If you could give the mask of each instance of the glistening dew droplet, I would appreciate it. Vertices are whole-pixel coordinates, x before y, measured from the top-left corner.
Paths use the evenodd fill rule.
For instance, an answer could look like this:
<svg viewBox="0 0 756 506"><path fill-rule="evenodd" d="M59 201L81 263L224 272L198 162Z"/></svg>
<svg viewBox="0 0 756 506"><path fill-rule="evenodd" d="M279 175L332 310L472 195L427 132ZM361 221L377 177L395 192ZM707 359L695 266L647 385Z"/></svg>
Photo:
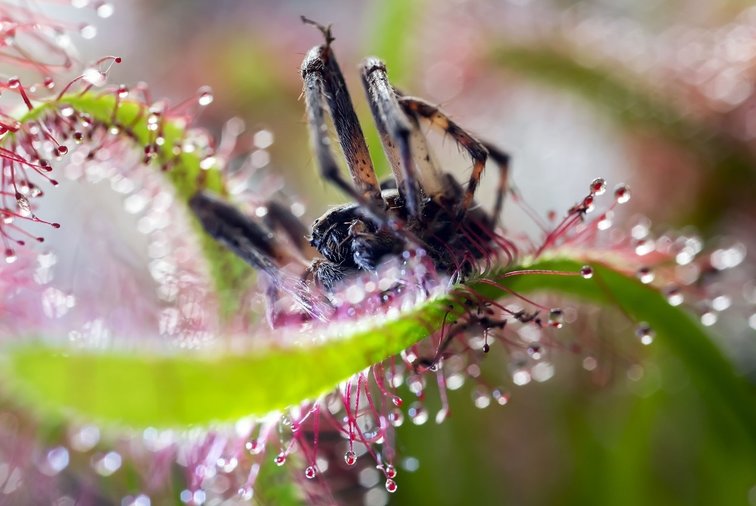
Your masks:
<svg viewBox="0 0 756 506"><path fill-rule="evenodd" d="M637 278L644 284L650 284L655 278L653 271L648 267L640 267L636 273Z"/></svg>
<svg viewBox="0 0 756 506"><path fill-rule="evenodd" d="M349 466L353 466L356 463L357 459L356 455L354 451L349 450L345 453L344 458L345 463Z"/></svg>
<svg viewBox="0 0 756 506"><path fill-rule="evenodd" d="M387 479L385 483L385 487L388 492L391 493L397 492L396 491L398 487L395 481L391 479Z"/></svg>
<svg viewBox="0 0 756 506"><path fill-rule="evenodd" d="M309 466L305 469L305 477L308 479L314 479L318 473L313 465Z"/></svg>
<svg viewBox="0 0 756 506"><path fill-rule="evenodd" d="M594 179L590 185L590 193L597 195L602 195L606 190L607 184L604 178L599 177L599 178Z"/></svg>
<svg viewBox="0 0 756 506"><path fill-rule="evenodd" d="M593 276L593 268L590 266L586 265L581 268L580 272L581 276L585 279L591 279Z"/></svg>
<svg viewBox="0 0 756 506"><path fill-rule="evenodd" d="M647 323L643 322L636 327L635 333L638 338L643 345L649 345L653 342L654 338L654 333L650 326Z"/></svg>
<svg viewBox="0 0 756 506"><path fill-rule="evenodd" d="M278 466L282 466L286 461L286 455L284 452L280 452L274 459L275 464Z"/></svg>
<svg viewBox="0 0 756 506"><path fill-rule="evenodd" d="M618 204L622 204L626 203L630 200L631 196L630 189L627 185L621 184L615 188L614 193L615 200Z"/></svg>
<svg viewBox="0 0 756 506"><path fill-rule="evenodd" d="M212 103L214 99L214 97L210 88L206 86L199 88L198 94L199 93L197 101L200 106L206 106Z"/></svg>

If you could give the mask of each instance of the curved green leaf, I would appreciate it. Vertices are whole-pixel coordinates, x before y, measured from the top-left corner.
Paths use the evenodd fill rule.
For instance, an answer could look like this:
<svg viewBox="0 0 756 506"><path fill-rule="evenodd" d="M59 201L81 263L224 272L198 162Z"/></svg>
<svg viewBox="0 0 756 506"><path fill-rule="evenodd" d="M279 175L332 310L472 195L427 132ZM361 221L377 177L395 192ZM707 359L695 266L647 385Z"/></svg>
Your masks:
<svg viewBox="0 0 756 506"><path fill-rule="evenodd" d="M590 281L578 276L562 276L533 273L508 277L492 276L503 288L475 281L442 298L430 301L394 320L378 322L373 328L323 342L287 347L272 346L242 354L234 353L207 355L154 355L55 349L42 345L19 347L7 350L4 369L12 380L13 390L44 409L74 413L96 420L138 426L177 426L233 420L248 415L262 415L318 396L331 390L341 381L373 364L396 354L439 328L445 312L459 312L461 289L471 289L488 298L502 298L511 290L523 293L545 291L556 292L605 305L618 305L632 317L648 322L656 331L657 341L668 347L690 368L701 392L723 416L733 418L756 443L756 407L748 386L696 322L682 309L670 306L656 290L608 267L595 266L595 275ZM527 268L577 272L582 264L571 260L548 260L535 263Z"/></svg>
<svg viewBox="0 0 756 506"><path fill-rule="evenodd" d="M117 127L125 132L138 149L142 150L153 142L156 134L148 129L149 107L137 101L120 100L116 110L116 97L111 94L100 95L89 93L65 96L57 100L41 103L19 120L23 124L28 124L43 117L56 109L69 105L79 113L88 115L108 128ZM180 149L178 156L172 152L184 140L187 130L182 121L168 116L163 118L161 133L165 142L157 148L156 164L170 161L170 169L165 172L166 178L174 188L177 199L185 203L198 189L203 188L222 194L226 193L219 167L206 170L200 168L200 154ZM228 314L238 309L239 299L238 294L248 285L252 271L246 264L203 232L199 223L195 221L195 227L201 239L201 245L224 313Z"/></svg>

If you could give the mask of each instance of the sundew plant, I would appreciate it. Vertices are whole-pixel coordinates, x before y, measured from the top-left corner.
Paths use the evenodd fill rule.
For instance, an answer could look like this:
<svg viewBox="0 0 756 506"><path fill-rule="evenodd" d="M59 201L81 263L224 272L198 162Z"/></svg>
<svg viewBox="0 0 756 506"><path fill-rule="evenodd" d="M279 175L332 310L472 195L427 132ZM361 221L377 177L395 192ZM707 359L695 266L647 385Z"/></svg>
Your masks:
<svg viewBox="0 0 756 506"><path fill-rule="evenodd" d="M481 3L457 20L461 62L450 52L415 96L407 47L425 11L437 35L460 6L396 2L377 3L368 16L377 27L370 51L378 57L339 67L337 58L358 52L332 27L269 6L232 8L264 19L285 15L304 64L290 71L303 81L272 99L263 77L249 87L252 103L293 121L284 127L254 126L241 111L212 132L217 94L204 85L184 100L162 99L145 82L113 83L110 75L125 65L137 76L141 62L110 54L85 62L76 47L93 43L98 23L76 20L120 15L108 2L0 2L0 504L368 504L717 504L756 504L756 406L753 383L756 288L746 249L753 227L755 109L756 11L747 8L718 28L669 31L660 43L637 21L606 19L597 7L561 11ZM647 169L629 185L602 173L587 177L570 205L542 213L527 169L495 132L465 126L503 97L497 83L468 106L473 115L447 114L434 93L464 96L466 78L484 72L554 87L587 99ZM299 152L322 183L307 195L276 170L277 145ZM647 212L682 222L678 230L659 225L632 209L638 195ZM666 198L691 204L683 213L666 210ZM649 174L657 158L672 176ZM660 44L685 49L649 57ZM486 46L470 48L476 32L486 33ZM685 109L671 96L684 95L696 108ZM329 184L334 196L320 204L318 194ZM629 39L633 57L617 62ZM686 185L688 165L700 183ZM571 178L569 167L559 164L560 178ZM316 13L319 22L329 23L328 11Z"/></svg>

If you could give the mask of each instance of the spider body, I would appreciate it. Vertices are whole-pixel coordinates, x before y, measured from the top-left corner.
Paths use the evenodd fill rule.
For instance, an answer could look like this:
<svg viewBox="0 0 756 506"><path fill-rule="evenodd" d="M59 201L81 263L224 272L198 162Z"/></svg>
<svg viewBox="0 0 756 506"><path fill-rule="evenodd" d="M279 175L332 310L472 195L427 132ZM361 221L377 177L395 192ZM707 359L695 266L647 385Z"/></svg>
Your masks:
<svg viewBox="0 0 756 506"><path fill-rule="evenodd" d="M361 65L363 86L394 177L379 186L362 131L341 72L331 49L333 38L329 29L303 18L305 22L317 25L325 37L325 43L310 49L302 64L303 90L311 141L321 176L347 194L352 202L333 207L314 222L310 231L282 205L271 202L264 224L256 223L227 203L204 192L198 192L190 201L191 207L208 233L270 278L274 298L284 268L293 262L302 264L302 280L330 292L339 281L357 272L374 272L383 259L414 249L423 249L440 272L466 274L476 260L492 254L496 224L507 186L509 156L492 145L478 141L436 107L420 99L403 95L390 85L385 65L376 58L367 58ZM420 126L422 121L452 138L472 159L473 165L469 181L465 187L436 166ZM490 213L474 205L474 195L488 158L497 165L500 175L494 207ZM327 113L331 116L352 181L343 177L333 154L326 121ZM311 256L304 237L320 255L308 263L304 258Z"/></svg>

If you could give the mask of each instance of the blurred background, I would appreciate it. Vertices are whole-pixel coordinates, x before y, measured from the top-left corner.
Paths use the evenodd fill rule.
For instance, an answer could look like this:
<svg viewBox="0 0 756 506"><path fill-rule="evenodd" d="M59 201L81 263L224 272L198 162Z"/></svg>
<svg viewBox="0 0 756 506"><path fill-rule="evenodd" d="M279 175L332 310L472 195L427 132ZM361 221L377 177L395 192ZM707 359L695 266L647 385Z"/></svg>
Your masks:
<svg viewBox="0 0 756 506"><path fill-rule="evenodd" d="M634 190L631 210L616 219L628 225L651 218L654 232L683 227L698 232L710 248L732 243L756 252L756 8L747 0L602 1L456 0L370 1L114 0L115 14L102 20L86 9L98 33L94 40L79 43L85 61L111 53L124 58L110 73L110 83L147 81L153 96L179 101L209 84L215 99L196 122L218 135L229 118L241 118L246 125L236 151L253 153L252 162L269 176L260 192L282 191L304 204L306 222L345 198L318 179L307 136L298 67L307 49L322 41L319 32L299 21L300 14L334 26L335 48L377 165L386 174L386 165L364 98L356 65L368 54L382 57L397 88L441 105L453 118L479 137L497 144L512 155L512 182L537 213L564 212L586 194L589 181L598 176L629 183ZM559 336L569 343L586 330L593 336L594 362L573 351L554 349L555 378L519 387L504 383L512 398L506 406L474 407L470 384L451 393L452 414L444 424L405 425L398 430L399 492L390 496L373 486L370 472L361 477L365 489L349 497L353 504L437 504L576 505L581 504L756 505L756 458L701 399L677 359L654 347L641 350L622 341L632 339L632 326L610 312L580 308L594 327L569 330ZM735 279L717 280L720 291L731 294L732 306L710 329L743 372L756 380L756 289L752 259ZM451 143L430 135L446 170L463 177L471 165ZM532 231L534 227L519 207L507 205L504 222L511 231ZM506 381L506 362L500 355L483 363L493 383ZM481 203L491 202L496 174L490 170L481 189Z"/></svg>

